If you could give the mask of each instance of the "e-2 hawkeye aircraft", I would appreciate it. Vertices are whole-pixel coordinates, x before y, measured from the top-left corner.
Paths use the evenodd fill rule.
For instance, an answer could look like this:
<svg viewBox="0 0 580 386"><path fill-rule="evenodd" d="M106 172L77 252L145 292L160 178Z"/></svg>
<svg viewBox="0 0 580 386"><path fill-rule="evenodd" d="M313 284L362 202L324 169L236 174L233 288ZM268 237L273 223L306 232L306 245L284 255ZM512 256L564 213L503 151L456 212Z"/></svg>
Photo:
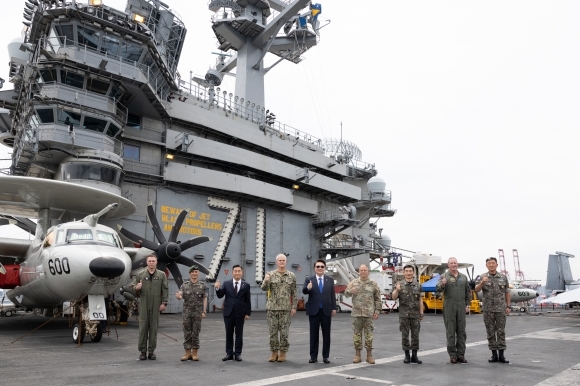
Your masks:
<svg viewBox="0 0 580 386"><path fill-rule="evenodd" d="M76 314L81 314L81 322L73 325L73 340L79 343L87 333L93 342L101 341L102 329L99 321L108 318L104 298L118 290L127 283L133 270L144 266L144 257L153 252L158 256L158 269L168 268L179 286L183 281L177 263L189 266L194 264L193 260L180 254L182 251L212 239L203 235L179 244L176 239L188 209L184 209L174 225L167 241L160 232L155 232L161 244L157 244L140 238L123 229L123 233L131 237L145 248L124 248L118 233L111 228L98 223L99 219L121 217L132 214L136 209L133 203L117 195L102 190L66 182L26 177L0 177L0 212L7 216L0 220L0 226L16 222L36 235L32 240L0 238L0 288L8 289L6 295L15 305L30 308L59 308L68 303L72 303ZM74 215L93 210L97 207L104 208L96 213L84 216L82 220L58 223L65 213ZM149 220L154 229L159 227L151 202L147 211ZM31 222L24 226L27 220L17 215L38 218L35 231L31 230ZM129 299L134 296L126 286L124 296ZM209 273L205 267L200 268L205 273ZM107 201L113 203L104 207Z"/></svg>

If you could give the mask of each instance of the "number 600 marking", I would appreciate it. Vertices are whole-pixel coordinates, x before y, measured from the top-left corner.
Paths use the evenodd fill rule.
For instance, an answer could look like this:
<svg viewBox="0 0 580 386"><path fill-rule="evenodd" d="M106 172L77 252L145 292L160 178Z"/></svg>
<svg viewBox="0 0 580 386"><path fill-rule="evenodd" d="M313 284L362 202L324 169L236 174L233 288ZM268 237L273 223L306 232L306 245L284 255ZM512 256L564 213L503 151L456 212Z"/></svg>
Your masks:
<svg viewBox="0 0 580 386"><path fill-rule="evenodd" d="M49 270L52 275L56 275L56 274L60 275L64 273L65 274L70 274L70 268L69 261L68 257L63 257L61 262L60 258L51 259L49 259L48 264Z"/></svg>

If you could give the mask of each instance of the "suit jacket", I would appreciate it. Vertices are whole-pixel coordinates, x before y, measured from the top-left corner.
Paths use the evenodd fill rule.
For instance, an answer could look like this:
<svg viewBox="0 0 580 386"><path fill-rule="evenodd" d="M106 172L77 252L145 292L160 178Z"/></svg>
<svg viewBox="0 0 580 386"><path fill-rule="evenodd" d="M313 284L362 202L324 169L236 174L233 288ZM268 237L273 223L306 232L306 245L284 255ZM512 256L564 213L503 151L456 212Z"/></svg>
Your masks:
<svg viewBox="0 0 580 386"><path fill-rule="evenodd" d="M223 313L225 317L232 315L232 310L234 316L238 318L242 318L246 315L251 315L251 309L250 286L246 281L240 279L240 287L236 296L234 286L232 279L231 279L224 282L216 292L217 297L221 299L225 296L224 307Z"/></svg>
<svg viewBox="0 0 580 386"><path fill-rule="evenodd" d="M309 295L306 313L308 315L316 315L319 311L321 302L324 314L328 316L332 316L332 311L336 309L336 296L334 286L334 280L330 277L326 275L323 276L323 290L321 294L318 284L318 277L314 274L313 276L307 277L304 283L302 292ZM307 287L311 280L313 281L312 287L309 291Z"/></svg>

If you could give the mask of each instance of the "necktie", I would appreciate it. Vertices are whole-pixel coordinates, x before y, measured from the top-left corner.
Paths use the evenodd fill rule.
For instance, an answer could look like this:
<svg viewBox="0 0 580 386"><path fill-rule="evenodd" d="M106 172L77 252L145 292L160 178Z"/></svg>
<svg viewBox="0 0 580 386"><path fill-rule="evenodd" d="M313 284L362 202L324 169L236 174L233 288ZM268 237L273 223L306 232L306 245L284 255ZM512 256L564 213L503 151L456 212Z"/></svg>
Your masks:
<svg viewBox="0 0 580 386"><path fill-rule="evenodd" d="M237 296L238 290L238 283L236 280L235 285L235 293Z"/></svg>
<svg viewBox="0 0 580 386"><path fill-rule="evenodd" d="M319 288L320 293L322 294L323 290L323 287L322 278L318 278L318 282ZM323 308L322 301L321 301L319 305L319 307L322 309Z"/></svg>

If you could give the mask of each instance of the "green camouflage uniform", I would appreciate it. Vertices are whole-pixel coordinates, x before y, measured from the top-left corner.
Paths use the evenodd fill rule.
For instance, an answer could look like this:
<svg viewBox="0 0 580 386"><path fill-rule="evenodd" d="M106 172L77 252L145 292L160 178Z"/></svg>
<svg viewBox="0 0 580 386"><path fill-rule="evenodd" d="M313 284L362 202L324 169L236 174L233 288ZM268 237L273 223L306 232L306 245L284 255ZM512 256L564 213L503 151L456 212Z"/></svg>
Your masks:
<svg viewBox="0 0 580 386"><path fill-rule="evenodd" d="M262 282L261 289L265 291L269 291L266 307L267 311L267 320L269 328L269 342L271 351L288 351L289 346L288 337L291 320L290 315L290 310L296 310L297 302L297 282L294 273L287 270L282 274L276 270L267 273L270 275L270 280Z"/></svg>
<svg viewBox="0 0 580 386"><path fill-rule="evenodd" d="M205 311L203 308L203 300L208 297L205 285L198 280L196 283L189 281L184 282L180 289L184 301L183 306L183 320L184 346L185 350L195 349L199 349L199 335L201 328L201 314Z"/></svg>
<svg viewBox="0 0 580 386"><path fill-rule="evenodd" d="M437 292L442 292L444 297L443 304L443 311L447 342L447 350L450 357L455 358L459 358L464 357L466 348L466 314L465 307L470 306L471 298L471 292L467 276L459 272L456 278L447 271L441 275L436 286ZM448 282L443 286L441 281L444 276Z"/></svg>
<svg viewBox="0 0 580 386"><path fill-rule="evenodd" d="M421 300L422 286L413 281L411 283L404 280L399 282L400 286L398 293L399 307L398 305L399 315L400 330L402 333L402 347L404 351L411 350L419 350L420 315L420 304ZM411 336L411 342L409 342L409 332Z"/></svg>
<svg viewBox="0 0 580 386"><path fill-rule="evenodd" d="M133 281L133 289L140 298L139 307L139 335L138 348L140 352L147 352L151 353L156 349L159 318L160 313L159 308L162 303L167 303L168 299L168 287L167 278L164 272L156 269L151 281L148 269L144 269L136 275ZM136 291L135 287L142 279L142 286L140 291Z"/></svg>
<svg viewBox="0 0 580 386"><path fill-rule="evenodd" d="M346 297L352 297L352 313L351 311L353 330L353 339L355 349L362 349L362 334L364 329L365 337L365 348L369 349L373 349L373 333L374 327L372 318L374 314L380 314L382 307L379 288L376 282L371 279L362 280L358 278L349 283L344 293ZM356 288L356 295L351 292L352 288Z"/></svg>
<svg viewBox="0 0 580 386"><path fill-rule="evenodd" d="M497 272L493 276L490 272L482 274L477 282L477 286L485 275L489 279L482 287L483 317L487 333L488 345L490 350L506 350L506 345L505 336L506 310L507 306L506 301L505 294L510 291L508 278L503 274Z"/></svg>

